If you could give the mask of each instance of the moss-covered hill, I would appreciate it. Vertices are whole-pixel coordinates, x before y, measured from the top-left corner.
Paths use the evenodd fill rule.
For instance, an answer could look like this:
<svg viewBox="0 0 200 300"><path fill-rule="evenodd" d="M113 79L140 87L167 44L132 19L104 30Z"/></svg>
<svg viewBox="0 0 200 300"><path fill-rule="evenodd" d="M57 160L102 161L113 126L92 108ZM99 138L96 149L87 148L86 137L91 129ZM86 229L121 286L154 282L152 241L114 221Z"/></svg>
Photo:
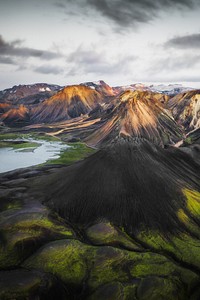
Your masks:
<svg viewBox="0 0 200 300"><path fill-rule="evenodd" d="M133 146L122 143L118 149L115 143L111 152L105 149L98 152L83 161L62 169L52 167L30 168L1 175L0 198L0 298L4 300L19 299L46 299L142 300L200 300L200 202L198 165L185 155L177 150L160 150L145 144ZM112 198L106 197L115 190L119 193ZM139 187L142 177L147 184ZM98 189L93 189L92 184L97 181ZM111 176L112 172L118 172L114 180ZM42 188L46 191L47 199L43 197ZM122 165L127 158L131 163ZM88 204L93 212L89 215ZM102 173L95 177L100 170L99 165ZM84 184L90 180L90 185ZM135 187L130 191L130 185ZM100 165L96 164L100 158ZM120 189L116 188L120 182ZM160 185L157 190L156 184ZM83 194L85 188L87 193ZM124 207L126 208L126 219Z"/></svg>

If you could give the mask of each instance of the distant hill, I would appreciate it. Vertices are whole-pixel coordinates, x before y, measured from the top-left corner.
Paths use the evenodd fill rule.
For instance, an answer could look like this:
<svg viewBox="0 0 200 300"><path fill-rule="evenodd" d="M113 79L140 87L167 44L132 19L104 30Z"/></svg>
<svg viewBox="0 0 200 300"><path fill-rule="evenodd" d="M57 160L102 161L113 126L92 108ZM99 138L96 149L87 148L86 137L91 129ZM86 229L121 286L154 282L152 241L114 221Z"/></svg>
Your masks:
<svg viewBox="0 0 200 300"><path fill-rule="evenodd" d="M73 118L86 114L96 107L98 103L104 102L103 101L102 95L95 90L89 87L81 85L75 85L71 86L68 86L63 89L57 93L53 96L46 100L31 111L31 123L49 123L63 120L67 120Z"/></svg>
<svg viewBox="0 0 200 300"><path fill-rule="evenodd" d="M194 91L190 91L183 93L179 94L170 99L167 104L167 107L171 110L174 117L177 122L184 127L187 132L195 129L200 128L200 90L192 90Z"/></svg>

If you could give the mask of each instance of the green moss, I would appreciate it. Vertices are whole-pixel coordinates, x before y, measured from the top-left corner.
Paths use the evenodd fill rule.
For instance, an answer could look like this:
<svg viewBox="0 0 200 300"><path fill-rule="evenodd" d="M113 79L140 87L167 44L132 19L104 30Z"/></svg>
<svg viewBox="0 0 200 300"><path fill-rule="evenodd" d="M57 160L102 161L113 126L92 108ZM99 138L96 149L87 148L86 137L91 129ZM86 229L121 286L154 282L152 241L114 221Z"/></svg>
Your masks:
<svg viewBox="0 0 200 300"><path fill-rule="evenodd" d="M165 276L169 276L174 273L177 269L175 265L169 261L166 260L161 257L157 260L159 261L155 261L153 256L152 256L147 259L144 256L142 260L142 261L132 267L131 271L131 275L134 277L142 277L155 275Z"/></svg>
<svg viewBox="0 0 200 300"><path fill-rule="evenodd" d="M22 269L15 269L17 270L5 271L0 271L0 300L11 300L40 299L53 299L52 294L53 288L55 288L55 282L53 278L47 274L42 274L38 272L30 271ZM58 300L59 298L59 291L58 294Z"/></svg>
<svg viewBox="0 0 200 300"><path fill-rule="evenodd" d="M130 284L125 286L124 286L123 290L124 300L137 300L137 297L136 297L138 285L136 284Z"/></svg>
<svg viewBox="0 0 200 300"><path fill-rule="evenodd" d="M22 201L21 201L17 199L12 199L8 200L6 197L5 199L1 199L0 210L0 212L8 210L17 210L21 209L22 205ZM1 214L0 216L0 221L1 219Z"/></svg>
<svg viewBox="0 0 200 300"><path fill-rule="evenodd" d="M15 144L13 148L15 149L28 148L36 148L40 146L41 144L34 142L24 142L26 143L19 144Z"/></svg>
<svg viewBox="0 0 200 300"><path fill-rule="evenodd" d="M26 267L40 269L46 272L49 272L55 275L59 278L64 282L71 285L80 286L83 282L87 274L87 262L90 258L89 255L89 251L90 247L78 241L61 240L49 243L42 248L33 256L22 264Z"/></svg>
<svg viewBox="0 0 200 300"><path fill-rule="evenodd" d="M187 234L183 234L179 237L174 237L172 240L175 246L174 254L181 260L186 262L199 268L200 268L200 250L199 252L200 246L200 241L194 238L193 238Z"/></svg>
<svg viewBox="0 0 200 300"><path fill-rule="evenodd" d="M185 144L189 145L193 143L193 141L192 137L187 137L184 141Z"/></svg>
<svg viewBox="0 0 200 300"><path fill-rule="evenodd" d="M88 299L89 300L115 300L124 299L123 294L123 287L121 283L117 282L113 283L112 283L105 285L102 286L93 293ZM133 298L130 300L134 300Z"/></svg>
<svg viewBox="0 0 200 300"><path fill-rule="evenodd" d="M41 134L35 133L31 133L30 136L34 139L39 140L43 140L51 142L52 141L53 143L53 141L57 142L62 140L61 139L57 137L50 134L44 133L39 133Z"/></svg>
<svg viewBox="0 0 200 300"><path fill-rule="evenodd" d="M110 245L121 246L127 249L132 250L141 250L142 248L133 241L126 233L115 227L110 223L108 222L102 222L92 226L87 229L86 234L87 236L93 244L98 245Z"/></svg>
<svg viewBox="0 0 200 300"><path fill-rule="evenodd" d="M5 134L0 134L0 141L5 140L13 140L23 138L30 137L30 135L28 134L12 133L3 133Z"/></svg>
<svg viewBox="0 0 200 300"><path fill-rule="evenodd" d="M142 278L148 276L165 276L170 277L174 274L180 274L184 271L163 255L158 254L150 252L145 252L147 253L135 254L129 253L130 264L129 268L130 270L130 274L135 278Z"/></svg>
<svg viewBox="0 0 200 300"><path fill-rule="evenodd" d="M125 282L128 280L129 276L126 266L127 266L127 258L126 253L127 251L114 248L109 246L104 246L106 247L101 247L97 250L93 267L90 273L89 284L89 285L92 289L96 289L99 285L106 284L113 281Z"/></svg>
<svg viewBox="0 0 200 300"><path fill-rule="evenodd" d="M142 279L138 287L137 292L137 299L144 300L150 300L148 299L155 300L184 300L188 299L188 298L185 292L184 288L176 278L171 277L170 279L155 277L149 277Z"/></svg>
<svg viewBox="0 0 200 300"><path fill-rule="evenodd" d="M10 140L31 138L39 140L53 141L57 141L60 140L60 139L50 135L44 133L40 134L36 133L27 133L12 132L8 133L1 133L0 136L0 140Z"/></svg>
<svg viewBox="0 0 200 300"><path fill-rule="evenodd" d="M192 265L196 267L200 267L200 253L199 249L200 245L200 241L191 237L186 234L182 234L178 236L170 236L172 237L167 239L161 235L157 232L149 231L144 231L138 235L138 239L144 242L152 248L161 253L167 254L170 258L170 254L174 255L180 261L182 261L192 266ZM179 269L181 280L186 283L193 284L197 279L195 274L187 269L183 269Z"/></svg>
<svg viewBox="0 0 200 300"><path fill-rule="evenodd" d="M11 141L13 140L20 139L24 140L32 138L33 139L38 141L42 140L47 141L57 142L59 141L61 142L60 138L52 136L48 134L44 134L32 133L28 134L14 133L9 133L5 134L0 134L0 147L12 147L13 149L30 148L34 148L39 147L40 143L28 141L25 143L23 142L19 144ZM79 142L78 143L74 143L68 144L72 147L62 150L60 153L59 158L55 159L48 160L48 161L40 165L53 164L70 164L77 161L82 159L95 152L95 150L89 147L86 144ZM7 140L12 140L10 141L5 141ZM63 144L65 144L64 141Z"/></svg>
<svg viewBox="0 0 200 300"><path fill-rule="evenodd" d="M25 139L29 139L31 138L40 141L40 140L51 141L60 141L60 138L52 136L53 135L42 133L43 134L37 133L22 133L14 132L12 133L8 133L0 134L0 141L7 140Z"/></svg>
<svg viewBox="0 0 200 300"><path fill-rule="evenodd" d="M163 255L158 254L150 252L141 253L124 250L122 250L107 246L104 247L101 247L97 250L93 266L91 271L89 280L88 284L91 289L95 289L99 287L97 286L108 284L111 282L115 282L117 281L123 284L135 279L140 280L154 276L155 277L174 278L174 281L179 281L183 282L188 290L194 286L199 281L199 277L191 271L180 267L169 259Z"/></svg>
<svg viewBox="0 0 200 300"><path fill-rule="evenodd" d="M5 230L15 231L20 232L31 232L45 229L53 233L58 233L67 237L71 237L74 235L72 231L65 225L61 223L56 220L51 219L48 215L48 212L43 211L45 212L39 213L22 213L17 215L13 215L13 217L12 217L7 220L7 217L1 224L1 228ZM12 212L11 211L11 216L12 216Z"/></svg>
<svg viewBox="0 0 200 300"><path fill-rule="evenodd" d="M36 148L40 146L40 144L39 143L31 142L23 142L23 141L20 143L16 143L9 141L0 141L0 148L9 147L13 149L19 149L32 148Z"/></svg>
<svg viewBox="0 0 200 300"><path fill-rule="evenodd" d="M200 193L197 191L188 189L184 189L183 192L186 197L187 201L187 207L190 212L195 216L200 217Z"/></svg>
<svg viewBox="0 0 200 300"><path fill-rule="evenodd" d="M2 284L1 282L0 285L1 289L0 290L0 299L4 300L15 299L28 299L31 293L31 291L35 290L37 286L39 286L41 283L41 278L38 276L34 276L28 272L23 275L26 275L26 278L21 279L21 285L17 278L12 278L15 282L11 281L13 282L13 285L9 284L9 282ZM16 273L16 277L20 275ZM3 274L2 274L2 275L6 276Z"/></svg>
<svg viewBox="0 0 200 300"><path fill-rule="evenodd" d="M4 244L1 244L0 249L0 267L3 268L17 266L20 264L23 259L32 254L34 250L38 249L41 245L48 241L66 238L72 238L74 235L73 231L64 224L56 220L51 219L45 212L41 213L20 213L16 215L16 209L11 209L2 213L1 214L1 235L3 236Z"/></svg>
<svg viewBox="0 0 200 300"><path fill-rule="evenodd" d="M11 147L15 149L21 148L32 147L36 147L40 145L40 143L34 142L29 141L30 138L40 140L36 138L34 138L36 137L32 134L10 133L6 133L8 134L0 134L0 147ZM18 142L19 140L19 143L15 143ZM21 144L20 142L21 140Z"/></svg>
<svg viewBox="0 0 200 300"><path fill-rule="evenodd" d="M41 233L39 230L36 234L32 233L22 233L8 234L6 235L7 241L6 243L0 246L0 268L5 269L7 268L19 266L20 263L29 255L31 255L32 251L35 250L38 241L38 237Z"/></svg>
<svg viewBox="0 0 200 300"><path fill-rule="evenodd" d="M49 160L44 164L70 164L77 161L82 159L95 152L95 150L89 147L85 144L81 143L74 143L72 144L67 144L71 146L71 147L67 149L61 151L60 156L58 159Z"/></svg>
<svg viewBox="0 0 200 300"><path fill-rule="evenodd" d="M197 236L199 237L200 240L200 234L199 227L194 222L187 214L183 209L179 209L177 213L177 215L180 221L192 232Z"/></svg>

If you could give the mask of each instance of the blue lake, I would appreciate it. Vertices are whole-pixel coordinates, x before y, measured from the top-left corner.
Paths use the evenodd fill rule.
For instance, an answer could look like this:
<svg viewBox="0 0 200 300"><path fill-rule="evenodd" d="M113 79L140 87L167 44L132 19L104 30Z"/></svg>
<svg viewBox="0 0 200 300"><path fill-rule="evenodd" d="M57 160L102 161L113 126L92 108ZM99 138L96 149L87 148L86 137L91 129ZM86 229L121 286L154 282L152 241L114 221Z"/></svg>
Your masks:
<svg viewBox="0 0 200 300"><path fill-rule="evenodd" d="M71 147L61 142L54 141L36 140L35 140L31 138L30 139L26 139L26 141L38 143L40 145L36 148L26 148L14 149L10 147L8 147L0 148L0 173L9 171L21 168L32 166L43 163L50 159L54 159L58 158L62 150L64 150L68 148L70 148Z"/></svg>

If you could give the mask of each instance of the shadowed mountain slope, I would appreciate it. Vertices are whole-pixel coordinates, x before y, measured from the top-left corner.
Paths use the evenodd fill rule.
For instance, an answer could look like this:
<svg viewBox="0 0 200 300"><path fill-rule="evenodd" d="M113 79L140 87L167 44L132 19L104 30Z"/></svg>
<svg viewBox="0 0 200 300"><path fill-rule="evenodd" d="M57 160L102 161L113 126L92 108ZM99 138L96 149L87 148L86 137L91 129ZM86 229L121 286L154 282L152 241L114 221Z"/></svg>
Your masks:
<svg viewBox="0 0 200 300"><path fill-rule="evenodd" d="M157 229L165 232L173 232L179 230L184 230L184 225L178 216L181 209L195 220L195 215L192 215L188 208L186 193L192 197L194 191L200 191L200 167L186 154L175 148L163 149L145 140L141 139L121 138L84 160L55 173L45 186L45 201L53 210L57 211L60 215L73 224L86 225L105 219L118 225L126 228L127 232L134 232L144 226L151 229Z"/></svg>
<svg viewBox="0 0 200 300"><path fill-rule="evenodd" d="M116 137L120 135L128 136L145 138L158 145L163 146L174 143L181 139L182 131L170 115L170 112L163 108L160 99L163 95L153 93L146 91L128 91L120 95L117 101L117 105L113 107L111 111L101 119L99 128L93 132L90 136L85 139L85 142L93 146L97 146L108 143Z"/></svg>
<svg viewBox="0 0 200 300"><path fill-rule="evenodd" d="M34 103L34 100L38 99L38 102L40 102L40 98L42 99L51 97L53 94L61 89L61 86L43 83L35 83L37 84L23 85L13 86L12 88L6 89L2 91L0 91L0 100L1 102L5 102L13 104L25 104Z"/></svg>
<svg viewBox="0 0 200 300"><path fill-rule="evenodd" d="M31 115L31 121L34 123L50 123L63 120L67 120L73 118L86 114L92 110L99 103L103 102L102 96L96 91L88 87L84 86L68 86L53 96L42 103L32 110Z"/></svg>

